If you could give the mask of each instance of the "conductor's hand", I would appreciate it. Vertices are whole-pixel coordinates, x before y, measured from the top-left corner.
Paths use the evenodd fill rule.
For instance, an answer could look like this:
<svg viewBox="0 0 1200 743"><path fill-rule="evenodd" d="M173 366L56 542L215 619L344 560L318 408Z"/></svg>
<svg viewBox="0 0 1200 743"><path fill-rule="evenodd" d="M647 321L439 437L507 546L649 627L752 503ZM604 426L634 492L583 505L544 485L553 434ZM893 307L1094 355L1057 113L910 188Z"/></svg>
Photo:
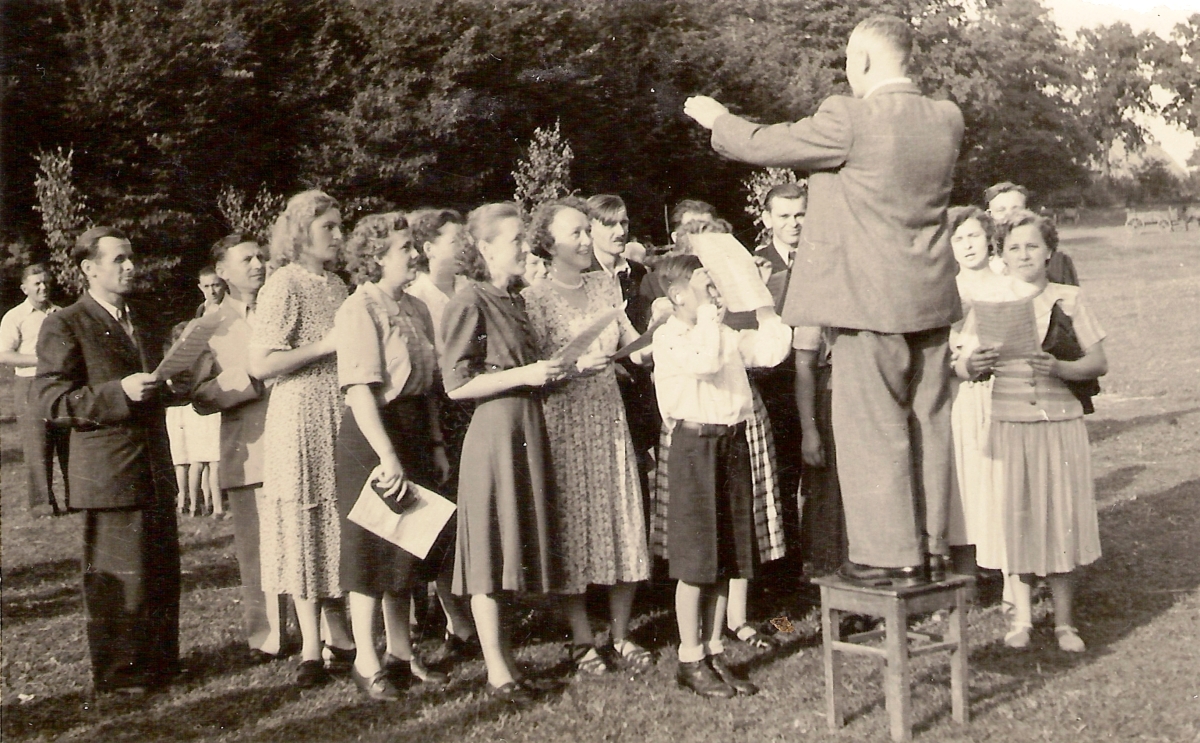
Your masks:
<svg viewBox="0 0 1200 743"><path fill-rule="evenodd" d="M687 99L684 104L684 113L695 120L699 124L707 129L712 129L715 121L719 116L729 113L728 109L722 104L709 96L694 96Z"/></svg>
<svg viewBox="0 0 1200 743"><path fill-rule="evenodd" d="M133 402L141 402L148 398L160 383L154 375L149 373L135 373L121 380L121 386L126 396Z"/></svg>

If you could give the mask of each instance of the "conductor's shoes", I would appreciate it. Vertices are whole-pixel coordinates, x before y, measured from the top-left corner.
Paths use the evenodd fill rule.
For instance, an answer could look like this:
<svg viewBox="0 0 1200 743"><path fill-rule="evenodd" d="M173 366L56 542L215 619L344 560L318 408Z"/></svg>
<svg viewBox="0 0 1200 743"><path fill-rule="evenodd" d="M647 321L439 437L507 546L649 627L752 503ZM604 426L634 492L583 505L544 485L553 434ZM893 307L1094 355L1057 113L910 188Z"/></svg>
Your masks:
<svg viewBox="0 0 1200 743"><path fill-rule="evenodd" d="M724 653L717 654L708 656L709 664L720 680L730 687L739 695L750 696L758 693L759 689L755 684L737 677L729 667L725 659Z"/></svg>
<svg viewBox="0 0 1200 743"><path fill-rule="evenodd" d="M925 565L902 567L879 567L869 566L847 561L837 570L837 575L845 581L868 587L902 587L922 585L928 582L927 570Z"/></svg>
<svg viewBox="0 0 1200 743"><path fill-rule="evenodd" d="M680 687L687 688L699 695L706 697L729 698L736 696L737 691L721 679L709 664L704 660L693 662L678 662L676 681Z"/></svg>
<svg viewBox="0 0 1200 743"><path fill-rule="evenodd" d="M944 581L946 577L949 558L946 556L938 554L929 554L926 559L928 580L933 583Z"/></svg>

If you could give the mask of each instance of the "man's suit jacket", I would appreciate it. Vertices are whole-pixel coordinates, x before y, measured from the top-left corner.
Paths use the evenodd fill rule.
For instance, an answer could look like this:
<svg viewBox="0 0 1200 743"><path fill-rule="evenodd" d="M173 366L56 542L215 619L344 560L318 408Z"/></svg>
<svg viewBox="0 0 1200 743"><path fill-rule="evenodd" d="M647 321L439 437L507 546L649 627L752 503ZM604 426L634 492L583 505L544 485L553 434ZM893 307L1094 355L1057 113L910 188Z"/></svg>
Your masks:
<svg viewBox="0 0 1200 743"><path fill-rule="evenodd" d="M758 247L754 252L754 256L769 261L771 265L771 276L767 282L767 286L771 293L775 303L776 312L782 312L783 303L787 293L787 286L790 276L791 268L775 248L773 244L766 244Z"/></svg>
<svg viewBox="0 0 1200 743"><path fill-rule="evenodd" d="M134 373L152 371L157 360L156 345L136 330L137 344L101 305L86 293L76 303L49 316L42 326L37 348L38 366L32 394L40 414L54 425L71 428L69 474L72 509L106 509L147 507L158 501L174 502L175 486L167 438L163 403L158 394L136 404L126 397L120 380Z"/></svg>
<svg viewBox="0 0 1200 743"><path fill-rule="evenodd" d="M645 331L650 319L650 305L652 300L643 295L641 288L642 284L649 272L647 267L640 262L628 260L630 271L617 274L623 299L626 303L626 313L634 327L640 332ZM588 270L589 272L604 271L597 258L593 254L592 263Z"/></svg>
<svg viewBox="0 0 1200 743"><path fill-rule="evenodd" d="M263 451L263 433L269 396L260 381L251 378L247 372L251 330L249 322L227 297L218 308L219 324L209 341L209 352L202 356L193 377L197 382L190 395L194 406L200 414L221 413L220 445L220 487L224 489L256 485L262 483Z"/></svg>
<svg viewBox="0 0 1200 743"><path fill-rule="evenodd" d="M949 325L962 315L955 282L956 265L950 248L946 211L963 130L963 118L955 103L924 98L911 83L899 82L883 86L864 99L836 96L826 99L813 116L791 124L761 126L732 115L718 116L711 135L714 148L725 156L761 166L793 167L809 173L809 204L782 317L793 326L832 326L902 334Z"/></svg>

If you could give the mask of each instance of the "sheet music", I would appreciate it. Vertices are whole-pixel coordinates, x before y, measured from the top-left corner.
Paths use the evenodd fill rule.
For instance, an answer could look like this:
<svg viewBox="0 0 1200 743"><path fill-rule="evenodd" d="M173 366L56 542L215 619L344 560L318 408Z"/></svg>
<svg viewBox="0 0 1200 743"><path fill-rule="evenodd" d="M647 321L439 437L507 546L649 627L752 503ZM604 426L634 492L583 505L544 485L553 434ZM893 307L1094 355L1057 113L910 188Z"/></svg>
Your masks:
<svg viewBox="0 0 1200 743"><path fill-rule="evenodd" d="M652 344L654 332L672 316L668 314L657 319L648 327L646 331L637 338L619 349L613 356L613 361L625 358L638 351Z"/></svg>
<svg viewBox="0 0 1200 743"><path fill-rule="evenodd" d="M586 353L588 349L610 324L618 319L619 315L624 312L623 307L615 307L598 316L591 322L573 339L561 348L555 357L564 360L568 367L573 367L579 358Z"/></svg>
<svg viewBox="0 0 1200 743"><path fill-rule="evenodd" d="M171 346L158 366L153 373L158 380L166 381L191 368L203 352L207 350L209 340L220 324L220 316L216 313L210 313L189 322L179 339Z"/></svg>
<svg viewBox="0 0 1200 743"><path fill-rule="evenodd" d="M700 233L687 236L694 254L699 258L711 277L729 312L748 312L763 307L776 305L773 296L763 281L752 255L733 235L725 233Z"/></svg>
<svg viewBox="0 0 1200 743"><path fill-rule="evenodd" d="M456 509L455 504L435 492L409 481L408 486L418 499L418 503L399 514L392 511L375 492L371 485L378 475L377 467L365 483L355 504L347 516L350 521L409 552L420 559L424 559Z"/></svg>
<svg viewBox="0 0 1200 743"><path fill-rule="evenodd" d="M1040 351L1040 340L1037 330L1035 312L1031 298L1013 301L997 302L976 302L973 307L977 325L977 334L981 344L997 347L999 362L1030 358Z"/></svg>

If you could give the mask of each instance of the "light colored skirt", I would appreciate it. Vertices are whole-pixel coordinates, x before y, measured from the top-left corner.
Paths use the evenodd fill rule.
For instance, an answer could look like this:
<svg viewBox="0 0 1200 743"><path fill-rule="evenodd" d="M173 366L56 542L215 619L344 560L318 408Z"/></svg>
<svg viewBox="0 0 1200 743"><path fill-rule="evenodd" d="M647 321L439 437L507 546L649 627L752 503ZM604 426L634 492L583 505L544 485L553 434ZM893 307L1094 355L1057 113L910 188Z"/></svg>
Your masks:
<svg viewBox="0 0 1200 743"><path fill-rule="evenodd" d="M992 383L990 379L976 382L963 382L957 386L951 414L956 470L955 488L952 494L947 542L952 545L973 544L976 549L976 563L984 568L1006 569L1006 545L1000 527L1003 523L1003 503L1002 470L992 454L989 438L991 419L991 397Z"/></svg>
<svg viewBox="0 0 1200 743"><path fill-rule="evenodd" d="M1004 493L1002 535L1006 545L1007 571L1011 574L1035 574L1041 576L1068 572L1099 559L1101 551L1087 430L1082 418L1063 421L1022 423L993 421L990 443L1003 478Z"/></svg>

